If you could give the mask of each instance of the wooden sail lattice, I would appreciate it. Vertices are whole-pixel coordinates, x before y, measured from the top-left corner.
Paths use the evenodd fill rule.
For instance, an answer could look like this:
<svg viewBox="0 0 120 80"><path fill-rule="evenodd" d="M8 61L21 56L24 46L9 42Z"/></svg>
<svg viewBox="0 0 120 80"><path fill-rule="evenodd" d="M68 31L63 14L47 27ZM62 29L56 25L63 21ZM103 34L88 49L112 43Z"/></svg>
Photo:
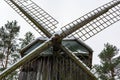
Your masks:
<svg viewBox="0 0 120 80"><path fill-rule="evenodd" d="M56 20L41 8L32 1L30 0L15 0L15 4L16 2L26 13L27 11L27 15L28 14L36 21L42 26L44 26L44 28L50 32L52 34L53 34L56 32L54 31L56 27L55 25L58 24L58 21ZM44 35L42 31L41 32L38 26L36 26L33 22L32 23L28 17L25 17L27 16L23 14L11 1L12 0L5 0L17 13L21 16L35 29L42 37L46 37L46 35Z"/></svg>
<svg viewBox="0 0 120 80"><path fill-rule="evenodd" d="M80 26L79 22L80 23L86 19L87 19L93 15L96 14L100 13L98 12L103 10L107 7L109 7L109 6L114 4L117 3L118 5L110 9L104 14L98 17L92 21L84 25L79 29L77 30L73 33L68 36L69 38L73 37L84 41L88 39L101 31L105 29L116 22L120 20L120 4L118 4L119 2L119 0L114 0L110 2L90 12L79 18L72 22L61 28L65 35L67 33L65 32L69 29L73 29L71 28L74 27L76 25Z"/></svg>

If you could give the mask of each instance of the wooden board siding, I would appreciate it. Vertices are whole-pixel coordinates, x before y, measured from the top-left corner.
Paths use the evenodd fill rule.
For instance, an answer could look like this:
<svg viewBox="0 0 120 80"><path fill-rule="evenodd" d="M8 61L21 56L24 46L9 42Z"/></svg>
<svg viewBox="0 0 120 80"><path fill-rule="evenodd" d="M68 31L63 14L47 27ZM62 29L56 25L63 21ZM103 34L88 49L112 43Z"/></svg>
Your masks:
<svg viewBox="0 0 120 80"><path fill-rule="evenodd" d="M23 67L22 65L21 71L19 75L19 80L91 80L89 76L75 64L73 60L71 60L68 56L64 55L54 56L56 55L53 55L49 56L42 56L36 59L31 61L28 63L26 63ZM88 64L90 62L88 59L88 62L86 58L86 60L82 59L84 62L84 63Z"/></svg>

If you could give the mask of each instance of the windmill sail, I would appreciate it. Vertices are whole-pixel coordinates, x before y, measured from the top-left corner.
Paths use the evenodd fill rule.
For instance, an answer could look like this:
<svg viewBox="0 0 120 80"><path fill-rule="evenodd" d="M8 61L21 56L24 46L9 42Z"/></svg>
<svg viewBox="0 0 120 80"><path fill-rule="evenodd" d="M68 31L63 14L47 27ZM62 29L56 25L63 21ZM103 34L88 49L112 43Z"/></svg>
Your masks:
<svg viewBox="0 0 120 80"><path fill-rule="evenodd" d="M50 32L52 35L55 31L53 30L57 27L55 26L58 22L46 12L36 4L30 0L5 0L14 10L28 22L32 27L40 33L42 37L47 37L43 34L46 34L48 38L49 37L52 36L48 33L47 35L47 32ZM42 32L40 31L41 29L42 31ZM42 29L41 27L42 25Z"/></svg>
<svg viewBox="0 0 120 80"><path fill-rule="evenodd" d="M108 27L114 23L120 20L120 1L118 0L114 0L110 2L90 12L79 18L72 22L61 28L63 32L62 35L63 36L74 37L84 41L88 39L96 34L101 31Z"/></svg>

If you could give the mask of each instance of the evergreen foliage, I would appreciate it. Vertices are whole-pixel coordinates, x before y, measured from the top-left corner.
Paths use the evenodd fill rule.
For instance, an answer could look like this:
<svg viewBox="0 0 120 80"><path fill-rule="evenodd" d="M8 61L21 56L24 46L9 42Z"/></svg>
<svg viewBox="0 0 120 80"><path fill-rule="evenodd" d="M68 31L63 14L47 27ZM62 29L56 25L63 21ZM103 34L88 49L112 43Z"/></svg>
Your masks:
<svg viewBox="0 0 120 80"><path fill-rule="evenodd" d="M31 32L27 32L24 37L26 38L22 38L18 39L20 40L21 48L23 48L30 43L35 39L35 37Z"/></svg>
<svg viewBox="0 0 120 80"><path fill-rule="evenodd" d="M95 65L94 67L98 76L100 80L116 80L120 79L120 56L118 55L119 51L116 46L114 46L112 45L108 43L103 46L105 47L99 55L98 55L101 61L101 64L99 65Z"/></svg>
<svg viewBox="0 0 120 80"><path fill-rule="evenodd" d="M20 30L20 26L18 26L17 21L8 22L10 21L8 21L5 25L0 28L0 72L1 72L12 65L20 59L20 56L19 51L22 50L20 49L24 47L35 39L34 35L30 32L28 32L25 34L25 38L22 38L18 39L19 35L18 35ZM17 69L17 70L13 72L9 75L4 78L3 80L16 80L18 79L19 69ZM19 42L20 40L20 44Z"/></svg>
<svg viewBox="0 0 120 80"><path fill-rule="evenodd" d="M14 63L20 58L18 53L18 49L19 47L17 42L18 40L18 35L20 28L20 26L18 26L17 21L8 22L10 21L8 21L5 25L0 28L0 72L7 68L12 64ZM3 80L12 80L13 79L13 75L18 72L15 71L12 73ZM18 77L16 76L14 76L14 79Z"/></svg>

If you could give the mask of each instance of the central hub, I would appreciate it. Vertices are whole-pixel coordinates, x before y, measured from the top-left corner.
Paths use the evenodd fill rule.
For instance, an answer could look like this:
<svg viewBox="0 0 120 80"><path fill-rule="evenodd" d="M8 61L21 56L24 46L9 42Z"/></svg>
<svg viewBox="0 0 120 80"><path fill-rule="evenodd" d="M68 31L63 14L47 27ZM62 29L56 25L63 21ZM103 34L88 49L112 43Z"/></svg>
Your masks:
<svg viewBox="0 0 120 80"><path fill-rule="evenodd" d="M62 39L59 34L55 34L53 38L52 39L53 51L53 55L55 52L55 54L59 52L60 52L61 49L60 48L62 41Z"/></svg>

